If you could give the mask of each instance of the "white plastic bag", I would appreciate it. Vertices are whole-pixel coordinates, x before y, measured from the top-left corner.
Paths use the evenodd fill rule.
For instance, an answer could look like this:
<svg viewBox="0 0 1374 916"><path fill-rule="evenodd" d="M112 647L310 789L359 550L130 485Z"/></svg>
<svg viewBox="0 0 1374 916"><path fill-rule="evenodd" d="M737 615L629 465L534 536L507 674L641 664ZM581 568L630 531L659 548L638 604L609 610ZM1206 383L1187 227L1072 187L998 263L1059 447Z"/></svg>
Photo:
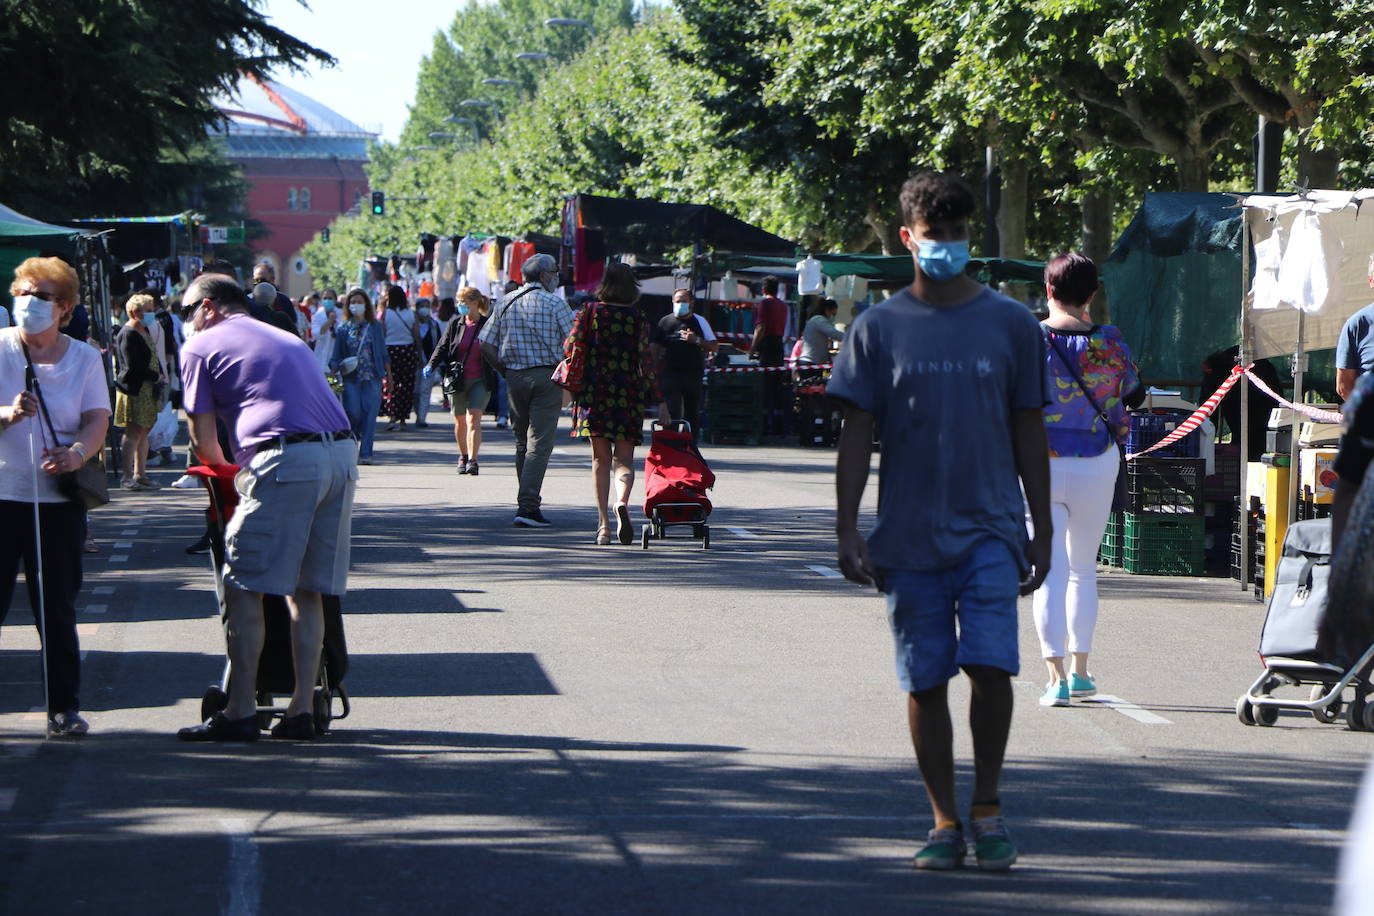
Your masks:
<svg viewBox="0 0 1374 916"><path fill-rule="evenodd" d="M1344 257L1344 246L1336 233L1323 233L1320 220L1316 213L1308 211L1299 214L1294 221L1291 236L1285 248L1278 275L1278 297L1281 302L1310 313L1339 308L1343 304L1344 296L1339 283L1335 281Z"/></svg>
<svg viewBox="0 0 1374 916"><path fill-rule="evenodd" d="M148 435L148 447L150 453L172 447L178 428L178 422L176 413L169 402L164 402Z"/></svg>

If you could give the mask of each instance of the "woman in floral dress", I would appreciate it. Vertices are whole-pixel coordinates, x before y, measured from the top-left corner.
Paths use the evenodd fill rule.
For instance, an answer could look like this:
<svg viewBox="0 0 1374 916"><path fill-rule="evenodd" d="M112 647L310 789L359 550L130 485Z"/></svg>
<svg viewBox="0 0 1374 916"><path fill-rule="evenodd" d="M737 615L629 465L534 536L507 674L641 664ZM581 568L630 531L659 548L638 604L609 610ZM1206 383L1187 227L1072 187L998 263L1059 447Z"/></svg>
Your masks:
<svg viewBox="0 0 1374 916"><path fill-rule="evenodd" d="M639 285L630 266L611 263L596 294L598 301L591 302L578 313L572 331L564 345L565 354L572 362L583 361L583 383L574 403L572 435L591 438L598 521L596 544L610 544L609 504L611 469L615 469L617 534L620 544L630 544L634 536L628 506L634 479L634 450L643 440L644 410L660 400L650 349L648 323L638 307Z"/></svg>

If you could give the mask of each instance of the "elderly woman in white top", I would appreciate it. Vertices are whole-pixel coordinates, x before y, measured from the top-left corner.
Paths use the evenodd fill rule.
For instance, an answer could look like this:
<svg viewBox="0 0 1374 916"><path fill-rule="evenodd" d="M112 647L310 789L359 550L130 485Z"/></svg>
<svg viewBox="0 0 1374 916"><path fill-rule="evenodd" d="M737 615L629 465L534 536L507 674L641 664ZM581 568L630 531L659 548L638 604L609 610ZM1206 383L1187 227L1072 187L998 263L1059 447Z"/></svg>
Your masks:
<svg viewBox="0 0 1374 916"><path fill-rule="evenodd" d="M35 620L45 644L48 729L53 735L83 736L89 727L80 714L80 653L76 628L75 601L82 582L81 556L85 533L85 505L68 499L59 488L59 475L77 470L100 453L112 413L101 360L97 350L60 332L74 310L79 288L76 272L60 258L31 258L18 265L10 291L14 299L15 327L0 330L0 488L0 624L7 614L20 568L24 569ZM41 547L43 612L40 618L37 582L30 574Z"/></svg>

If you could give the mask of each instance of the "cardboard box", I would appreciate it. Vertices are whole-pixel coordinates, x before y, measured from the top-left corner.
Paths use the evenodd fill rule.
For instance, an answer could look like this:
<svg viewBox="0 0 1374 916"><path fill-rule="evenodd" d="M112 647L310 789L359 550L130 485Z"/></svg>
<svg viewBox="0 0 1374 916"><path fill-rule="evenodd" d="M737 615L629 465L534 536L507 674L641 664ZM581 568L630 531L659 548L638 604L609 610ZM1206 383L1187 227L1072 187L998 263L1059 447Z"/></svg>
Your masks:
<svg viewBox="0 0 1374 916"><path fill-rule="evenodd" d="M1331 448L1313 448L1303 450L1299 456L1301 492L1311 492L1314 504L1331 504L1337 476L1332 467L1339 449Z"/></svg>

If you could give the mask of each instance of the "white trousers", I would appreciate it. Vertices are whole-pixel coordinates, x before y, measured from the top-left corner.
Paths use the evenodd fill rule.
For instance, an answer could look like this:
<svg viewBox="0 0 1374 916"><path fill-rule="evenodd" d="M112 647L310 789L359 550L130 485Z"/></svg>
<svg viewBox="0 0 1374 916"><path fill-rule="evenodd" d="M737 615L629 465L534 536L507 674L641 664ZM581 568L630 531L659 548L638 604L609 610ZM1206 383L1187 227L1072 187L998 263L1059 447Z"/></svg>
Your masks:
<svg viewBox="0 0 1374 916"><path fill-rule="evenodd" d="M1098 610L1096 570L1098 552L1108 519L1120 461L1118 448L1113 447L1096 457L1051 457L1050 462L1050 492L1053 535L1050 569L1044 583L1033 597L1033 612L1044 658L1060 658L1068 652L1085 653L1090 651Z"/></svg>

